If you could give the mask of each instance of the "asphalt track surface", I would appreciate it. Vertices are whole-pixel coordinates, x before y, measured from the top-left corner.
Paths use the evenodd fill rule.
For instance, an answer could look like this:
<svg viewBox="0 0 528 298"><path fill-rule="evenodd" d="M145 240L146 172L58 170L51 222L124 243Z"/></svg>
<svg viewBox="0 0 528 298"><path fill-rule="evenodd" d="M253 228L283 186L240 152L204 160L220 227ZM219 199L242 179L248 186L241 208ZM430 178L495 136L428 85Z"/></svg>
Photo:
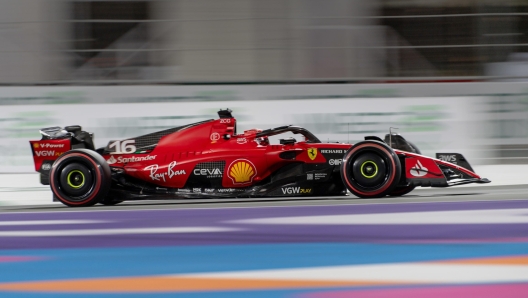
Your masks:
<svg viewBox="0 0 528 298"><path fill-rule="evenodd" d="M114 206L96 206L88 208L68 208L61 205L25 206L5 206L0 208L0 297L116 297L124 294L133 297L428 297L528 297L528 186L485 186L442 189L420 189L404 197L367 200L350 197L280 199L247 199L129 202Z"/></svg>

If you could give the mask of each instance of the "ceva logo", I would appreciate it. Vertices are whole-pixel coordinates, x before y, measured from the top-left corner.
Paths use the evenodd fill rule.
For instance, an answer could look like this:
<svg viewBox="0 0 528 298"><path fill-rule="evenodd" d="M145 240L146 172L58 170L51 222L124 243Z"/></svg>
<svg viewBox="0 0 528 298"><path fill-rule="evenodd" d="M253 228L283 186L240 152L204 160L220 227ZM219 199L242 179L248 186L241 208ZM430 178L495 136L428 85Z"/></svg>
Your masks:
<svg viewBox="0 0 528 298"><path fill-rule="evenodd" d="M234 184L242 184L252 182L253 178L256 176L257 172L255 167L249 160L243 159L239 159L232 162L228 169L228 177L232 180Z"/></svg>
<svg viewBox="0 0 528 298"><path fill-rule="evenodd" d="M418 160L415 166L410 169L410 174L416 177L421 177L426 175L428 171L428 169L423 166L419 160Z"/></svg>
<svg viewBox="0 0 528 298"><path fill-rule="evenodd" d="M217 168L213 168L215 169L194 169L193 174L194 172L194 175L213 176L222 176L222 171L219 169Z"/></svg>

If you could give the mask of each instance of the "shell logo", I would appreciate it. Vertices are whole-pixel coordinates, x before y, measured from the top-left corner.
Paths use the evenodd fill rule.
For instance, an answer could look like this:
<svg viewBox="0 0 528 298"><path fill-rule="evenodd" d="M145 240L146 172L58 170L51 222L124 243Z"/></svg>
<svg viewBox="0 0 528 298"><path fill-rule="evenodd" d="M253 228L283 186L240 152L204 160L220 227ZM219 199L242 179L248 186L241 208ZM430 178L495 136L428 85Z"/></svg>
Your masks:
<svg viewBox="0 0 528 298"><path fill-rule="evenodd" d="M228 169L228 177L232 180L234 184L242 184L252 182L252 179L256 176L257 172L255 167L249 160L243 159L239 159L232 162Z"/></svg>
<svg viewBox="0 0 528 298"><path fill-rule="evenodd" d="M35 148L39 148L39 144L38 143L34 143L33 146Z"/></svg>

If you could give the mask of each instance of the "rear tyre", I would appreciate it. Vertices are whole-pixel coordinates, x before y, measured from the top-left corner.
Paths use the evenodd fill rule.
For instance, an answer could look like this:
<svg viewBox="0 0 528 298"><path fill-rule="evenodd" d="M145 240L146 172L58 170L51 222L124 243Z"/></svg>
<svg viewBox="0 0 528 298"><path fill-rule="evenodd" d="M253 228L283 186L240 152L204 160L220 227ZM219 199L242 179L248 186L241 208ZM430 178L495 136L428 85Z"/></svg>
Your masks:
<svg viewBox="0 0 528 298"><path fill-rule="evenodd" d="M75 149L65 153L55 161L50 172L50 186L53 193L58 200L68 206L74 207L91 206L101 201L107 194L111 185L111 176L110 167L100 155L93 151L85 149Z"/></svg>
<svg viewBox="0 0 528 298"><path fill-rule="evenodd" d="M373 198L382 197L390 194L399 182L401 174L401 164L395 152L386 144L376 141L368 140L356 144L349 149L346 154L341 165L341 177L348 190L355 195L362 198Z"/></svg>

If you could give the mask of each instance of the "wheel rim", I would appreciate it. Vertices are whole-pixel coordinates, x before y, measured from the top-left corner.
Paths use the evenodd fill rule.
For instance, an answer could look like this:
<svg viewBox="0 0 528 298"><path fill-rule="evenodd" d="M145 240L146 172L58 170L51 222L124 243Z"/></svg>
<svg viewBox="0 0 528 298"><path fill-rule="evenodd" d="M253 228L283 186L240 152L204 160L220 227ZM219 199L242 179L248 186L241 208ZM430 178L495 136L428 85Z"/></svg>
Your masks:
<svg viewBox="0 0 528 298"><path fill-rule="evenodd" d="M378 167L376 163L372 161L368 160L368 161L363 162L360 168L361 174L366 178L371 179L369 178L374 178L378 172Z"/></svg>
<svg viewBox="0 0 528 298"><path fill-rule="evenodd" d="M68 201L77 202L82 201L92 194L95 184L94 174L96 169L82 161L83 160L74 158L66 164L59 167L56 172L58 175L58 189L64 196L62 197L67 197Z"/></svg>
<svg viewBox="0 0 528 298"><path fill-rule="evenodd" d="M78 189L85 185L85 177L83 173L81 171L77 170L73 170L69 172L67 176L67 182L69 186L75 189Z"/></svg>
<svg viewBox="0 0 528 298"><path fill-rule="evenodd" d="M361 149L356 152L346 161L348 165L347 168L349 169L346 174L348 176L349 180L354 188L362 192L375 192L383 188L386 184L393 172L390 166L391 162L389 156L375 148L370 148L366 149Z"/></svg>

